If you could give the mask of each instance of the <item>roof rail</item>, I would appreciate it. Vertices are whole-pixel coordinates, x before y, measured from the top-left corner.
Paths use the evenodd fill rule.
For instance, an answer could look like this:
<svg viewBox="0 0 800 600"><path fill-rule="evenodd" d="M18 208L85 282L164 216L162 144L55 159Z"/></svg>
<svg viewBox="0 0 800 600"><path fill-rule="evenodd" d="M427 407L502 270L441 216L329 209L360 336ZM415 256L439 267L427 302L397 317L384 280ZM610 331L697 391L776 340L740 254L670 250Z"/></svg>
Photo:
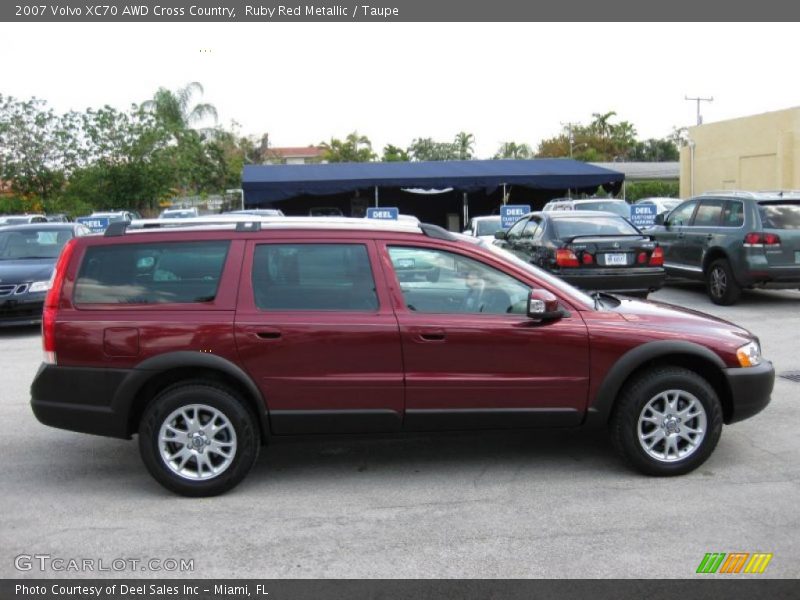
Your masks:
<svg viewBox="0 0 800 600"><path fill-rule="evenodd" d="M698 195L702 196L721 195L751 198L756 197L754 193L750 191L738 190L708 190Z"/></svg>

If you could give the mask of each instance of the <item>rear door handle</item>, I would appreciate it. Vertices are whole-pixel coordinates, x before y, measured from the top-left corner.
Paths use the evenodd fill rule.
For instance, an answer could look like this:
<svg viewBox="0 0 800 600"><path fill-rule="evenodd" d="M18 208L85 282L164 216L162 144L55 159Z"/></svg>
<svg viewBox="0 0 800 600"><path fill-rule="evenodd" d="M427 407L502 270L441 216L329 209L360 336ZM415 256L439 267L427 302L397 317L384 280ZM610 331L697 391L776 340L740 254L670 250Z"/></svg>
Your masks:
<svg viewBox="0 0 800 600"><path fill-rule="evenodd" d="M412 332L419 341L428 342L443 342L446 338L446 334L444 330L436 329L417 329Z"/></svg>

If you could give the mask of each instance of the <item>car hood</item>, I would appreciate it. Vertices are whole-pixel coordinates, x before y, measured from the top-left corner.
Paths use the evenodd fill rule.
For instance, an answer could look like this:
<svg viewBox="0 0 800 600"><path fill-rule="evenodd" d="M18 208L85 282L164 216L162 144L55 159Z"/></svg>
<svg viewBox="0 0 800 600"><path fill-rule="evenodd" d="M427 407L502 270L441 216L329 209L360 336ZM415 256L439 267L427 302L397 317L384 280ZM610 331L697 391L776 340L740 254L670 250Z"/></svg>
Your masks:
<svg viewBox="0 0 800 600"><path fill-rule="evenodd" d="M55 259L49 258L44 259L24 259L0 260L0 284L5 283L19 283L37 281L46 281L51 277L55 264Z"/></svg>
<svg viewBox="0 0 800 600"><path fill-rule="evenodd" d="M599 333L603 330L613 330L628 337L629 341L637 344L659 340L686 341L712 348L729 364L736 365L736 349L756 338L748 330L730 322L705 313L661 302L640 300L619 296L619 303L616 307L607 302L602 310L592 312L591 316L583 313L589 329Z"/></svg>

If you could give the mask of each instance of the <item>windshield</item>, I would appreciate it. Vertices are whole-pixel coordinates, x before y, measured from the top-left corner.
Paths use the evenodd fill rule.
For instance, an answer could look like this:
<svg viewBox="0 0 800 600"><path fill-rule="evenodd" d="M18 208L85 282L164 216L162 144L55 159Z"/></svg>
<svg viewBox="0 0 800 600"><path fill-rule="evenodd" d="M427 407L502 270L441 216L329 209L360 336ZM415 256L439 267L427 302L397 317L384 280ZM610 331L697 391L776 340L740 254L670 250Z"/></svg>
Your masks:
<svg viewBox="0 0 800 600"><path fill-rule="evenodd" d="M498 230L502 229L500 217L488 219L483 219L476 221L477 225L477 230L476 235L481 236L491 236Z"/></svg>
<svg viewBox="0 0 800 600"><path fill-rule="evenodd" d="M0 260L12 260L46 258L57 259L62 248L73 235L71 230L56 230L52 229L40 230L26 228L24 231L0 231Z"/></svg>
<svg viewBox="0 0 800 600"><path fill-rule="evenodd" d="M800 202L796 203L780 203L759 204L759 210L763 225L766 229L800 229Z"/></svg>
<svg viewBox="0 0 800 600"><path fill-rule="evenodd" d="M5 224L9 225L14 224L25 224L29 222L29 217L0 217L0 224Z"/></svg>
<svg viewBox="0 0 800 600"><path fill-rule="evenodd" d="M584 210L605 211L614 213L624 217L630 217L630 207L626 202L618 201L600 201L597 201L576 203L575 208L577 210Z"/></svg>
<svg viewBox="0 0 800 600"><path fill-rule="evenodd" d="M582 236L642 235L639 231L627 221L620 217L601 216L588 218L570 218L554 219L553 224L556 235L559 239L567 239Z"/></svg>
<svg viewBox="0 0 800 600"><path fill-rule="evenodd" d="M585 293L570 285L561 279L519 258L512 253L491 243L482 242L480 245L492 252L502 259L521 268L537 278L557 289L576 303L588 308L593 308L595 304L593 299Z"/></svg>

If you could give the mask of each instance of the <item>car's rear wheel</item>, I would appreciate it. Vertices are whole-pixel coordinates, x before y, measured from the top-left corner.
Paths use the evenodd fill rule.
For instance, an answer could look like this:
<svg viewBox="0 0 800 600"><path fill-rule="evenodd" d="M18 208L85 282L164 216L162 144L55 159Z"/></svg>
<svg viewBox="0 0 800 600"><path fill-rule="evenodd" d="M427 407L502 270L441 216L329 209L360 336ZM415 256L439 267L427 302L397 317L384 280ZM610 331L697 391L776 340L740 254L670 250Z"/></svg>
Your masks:
<svg viewBox="0 0 800 600"><path fill-rule="evenodd" d="M698 467L710 456L719 440L723 423L722 409L716 393L709 383L697 373L681 367L660 367L642 373L624 387L613 412L610 425L612 440L616 448L629 463L641 472L651 475L665 476L684 474Z"/></svg>
<svg viewBox="0 0 800 600"><path fill-rule="evenodd" d="M723 305L732 305L737 302L741 294L741 288L736 281L729 263L726 259L718 259L711 264L706 273L706 285L708 295L714 304Z"/></svg>
<svg viewBox="0 0 800 600"><path fill-rule="evenodd" d="M193 382L170 386L149 404L141 420L139 432L139 446L142 459L151 475L166 488L181 495L197 497L218 495L236 486L246 475L254 463L259 451L259 436L254 417L232 391L209 384Z"/></svg>

